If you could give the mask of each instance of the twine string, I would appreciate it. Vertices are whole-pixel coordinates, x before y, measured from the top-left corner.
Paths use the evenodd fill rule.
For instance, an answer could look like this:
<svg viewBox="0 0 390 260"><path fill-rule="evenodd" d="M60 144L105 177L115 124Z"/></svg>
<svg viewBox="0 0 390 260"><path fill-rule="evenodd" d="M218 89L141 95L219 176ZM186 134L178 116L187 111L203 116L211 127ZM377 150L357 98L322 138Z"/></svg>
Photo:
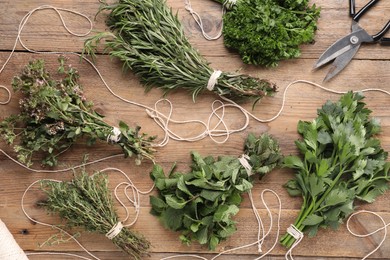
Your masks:
<svg viewBox="0 0 390 260"><path fill-rule="evenodd" d="M7 97L5 101L0 101L0 105L6 105L10 102L12 95L9 89L2 85L0 85L0 89L4 89L2 90L6 91Z"/></svg>
<svg viewBox="0 0 390 260"><path fill-rule="evenodd" d="M383 230L383 236L377 247L363 257L362 260L366 259L374 253L382 246L386 239L387 235L387 229L389 225L390 227L390 223L386 223L382 216L375 212L366 210L360 210L350 215L347 221L346 226L351 235L356 236L354 237L365 238L371 236ZM365 234L359 234L353 231L350 226L351 219L356 218L356 216L362 214L369 214L377 217L380 221L382 225L383 226L371 232L369 232Z"/></svg>
<svg viewBox="0 0 390 260"><path fill-rule="evenodd" d="M196 12L193 9L190 0L185 0L185 8L192 16L194 20L198 26L201 31L202 34L205 39L211 41L219 39L222 35L223 20L221 18L221 27L215 36L211 36L205 32L205 31L202 19L200 15ZM225 13L225 7L226 6L222 5L222 17Z"/></svg>

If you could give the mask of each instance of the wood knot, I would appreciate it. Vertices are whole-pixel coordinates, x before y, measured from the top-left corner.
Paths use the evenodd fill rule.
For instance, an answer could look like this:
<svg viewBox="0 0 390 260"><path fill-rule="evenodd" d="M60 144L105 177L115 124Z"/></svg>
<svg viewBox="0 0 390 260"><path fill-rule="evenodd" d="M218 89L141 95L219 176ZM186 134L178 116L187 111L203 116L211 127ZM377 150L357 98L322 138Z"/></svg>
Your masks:
<svg viewBox="0 0 390 260"><path fill-rule="evenodd" d="M28 235L29 233L28 229L23 229L19 232L23 235Z"/></svg>
<svg viewBox="0 0 390 260"><path fill-rule="evenodd" d="M203 28L203 30L206 34L210 34L211 35L216 34L221 30L222 20L221 18L218 18L204 12L201 16ZM186 32L201 32L201 29L194 19L191 17L186 17L184 21L182 22L184 26Z"/></svg>
<svg viewBox="0 0 390 260"><path fill-rule="evenodd" d="M99 107L95 107L94 109L96 113L100 114L98 115L103 115L103 117L105 113L104 112L103 108Z"/></svg>

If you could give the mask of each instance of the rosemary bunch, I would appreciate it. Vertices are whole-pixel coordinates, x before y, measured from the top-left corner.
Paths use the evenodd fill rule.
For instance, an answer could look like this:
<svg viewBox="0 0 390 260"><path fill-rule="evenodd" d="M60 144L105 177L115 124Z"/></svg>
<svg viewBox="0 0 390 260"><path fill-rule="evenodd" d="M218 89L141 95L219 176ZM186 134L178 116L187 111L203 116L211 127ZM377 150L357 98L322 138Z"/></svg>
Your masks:
<svg viewBox="0 0 390 260"><path fill-rule="evenodd" d="M87 144L92 145L99 139L117 144L122 148L125 157L136 155L136 162L139 163L145 157L151 159L154 150L151 146L154 137L148 137L144 134L139 134L140 126L133 129L129 128L124 122L119 122L119 129L114 128L103 121L103 116L94 111L92 102L87 102L82 87L79 82L79 75L77 70L70 66L65 66L64 58L60 56L58 73L61 79L54 79L45 68L43 60L35 60L26 65L21 74L13 79L12 86L15 92L20 91L23 95L19 102L20 108L20 113L4 119L0 124L0 134L7 143L13 144L16 139L20 139L20 144L14 146L18 160L28 166L32 165L32 156L37 152L43 152L45 156L42 165L55 166L58 162L58 156L65 151L82 136L87 137Z"/></svg>
<svg viewBox="0 0 390 260"><path fill-rule="evenodd" d="M79 174L75 174L74 179L69 182L57 182L46 180L41 181L41 188L47 196L47 199L39 204L52 213L57 213L62 219L66 220L69 227L82 227L87 231L102 234L106 234L119 222L118 217L114 207L112 197L108 187L108 179L105 174L98 172L90 177L84 170ZM135 233L127 228L123 228L111 241L134 259L140 259L146 255L151 243L139 234Z"/></svg>
<svg viewBox="0 0 390 260"><path fill-rule="evenodd" d="M158 216L165 227L175 231L181 231L180 240L188 245L193 239L202 244L207 244L210 250L215 250L218 244L233 234L236 230L236 222L232 219L238 212L242 199L241 195L252 188L252 179L255 175L262 177L280 164L282 157L277 141L265 133L258 137L250 133L245 143L244 151L246 163L237 158L229 156L221 156L216 159L211 156L203 158L196 152L192 152L192 160L191 171L187 173L175 172L173 167L166 177L161 166L155 165L151 174L159 193L159 197L151 196L152 214Z"/></svg>
<svg viewBox="0 0 390 260"><path fill-rule="evenodd" d="M208 63L189 42L184 34L182 26L176 14L174 16L164 0L121 0L115 5L103 5L100 10L106 10L110 12L106 23L113 33L99 33L85 42L84 52L93 56L97 46L101 39L105 38L105 48L112 57L119 58L123 63L124 68L132 70L146 87L147 90L153 87L158 87L167 92L179 88L183 88L190 91L194 100L199 93L206 90L213 70ZM276 86L267 80L255 78L245 75L222 72L217 81L210 89L219 95L231 98L253 98L255 103L265 96L273 94L276 90Z"/></svg>

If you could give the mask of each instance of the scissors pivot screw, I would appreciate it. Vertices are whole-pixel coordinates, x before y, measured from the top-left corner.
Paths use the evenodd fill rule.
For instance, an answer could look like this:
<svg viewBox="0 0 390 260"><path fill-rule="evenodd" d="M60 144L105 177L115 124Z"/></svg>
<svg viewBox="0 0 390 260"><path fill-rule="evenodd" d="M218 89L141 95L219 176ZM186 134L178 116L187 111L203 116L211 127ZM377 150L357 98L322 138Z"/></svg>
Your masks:
<svg viewBox="0 0 390 260"><path fill-rule="evenodd" d="M357 44L359 42L359 38L357 36L353 36L350 38L350 42L353 44Z"/></svg>

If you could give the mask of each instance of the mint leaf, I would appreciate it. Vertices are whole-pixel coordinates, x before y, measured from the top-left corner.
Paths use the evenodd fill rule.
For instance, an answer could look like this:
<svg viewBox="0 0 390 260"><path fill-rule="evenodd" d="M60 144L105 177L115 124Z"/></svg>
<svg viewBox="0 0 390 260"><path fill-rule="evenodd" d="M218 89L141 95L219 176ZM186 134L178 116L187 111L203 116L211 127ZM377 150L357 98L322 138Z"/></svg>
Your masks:
<svg viewBox="0 0 390 260"><path fill-rule="evenodd" d="M222 205L218 207L214 215L213 221L218 222L230 223L230 217L235 215L238 213L239 209L236 205Z"/></svg>
<svg viewBox="0 0 390 260"><path fill-rule="evenodd" d="M167 205L175 209L180 209L184 208L187 203L184 199L176 197L175 195L167 194L169 195L165 195L165 198Z"/></svg>

